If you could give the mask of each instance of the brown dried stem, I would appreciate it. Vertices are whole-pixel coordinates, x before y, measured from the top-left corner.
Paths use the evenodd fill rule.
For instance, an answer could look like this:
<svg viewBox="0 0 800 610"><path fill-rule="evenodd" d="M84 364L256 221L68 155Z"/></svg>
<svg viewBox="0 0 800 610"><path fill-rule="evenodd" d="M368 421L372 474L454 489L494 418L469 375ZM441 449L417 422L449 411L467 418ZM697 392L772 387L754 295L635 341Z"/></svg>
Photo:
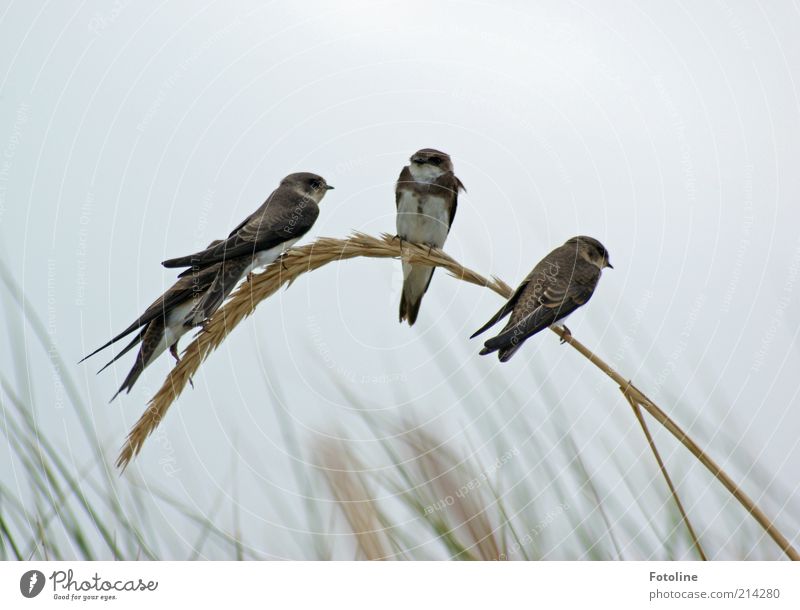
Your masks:
<svg viewBox="0 0 800 610"><path fill-rule="evenodd" d="M512 289L499 278L490 279L462 266L442 251L421 246L386 235L376 238L359 232L346 239L320 238L316 242L290 251L263 272L252 276L235 290L230 299L209 321L206 326L187 347L180 362L169 374L161 387L148 404L147 408L130 432L117 460L117 466L123 470L141 450L145 441L157 427L169 408L211 352L219 346L236 326L255 311L258 304L302 275L333 262L357 257L402 259L447 269L455 278L477 285L487 287L506 299L512 295ZM790 559L799 560L800 556L772 522L714 461L673 421L654 403L639 390L570 334L554 326L552 330L615 382L629 401L642 407L684 445L726 488L766 531Z"/></svg>
<svg viewBox="0 0 800 610"><path fill-rule="evenodd" d="M701 560L706 561L708 558L703 548L679 497L676 489L670 477L645 420L640 407L630 396L626 395L626 398L631 406L638 421L644 433L649 446L654 455L660 470L681 515L682 520L685 524L695 547Z"/></svg>

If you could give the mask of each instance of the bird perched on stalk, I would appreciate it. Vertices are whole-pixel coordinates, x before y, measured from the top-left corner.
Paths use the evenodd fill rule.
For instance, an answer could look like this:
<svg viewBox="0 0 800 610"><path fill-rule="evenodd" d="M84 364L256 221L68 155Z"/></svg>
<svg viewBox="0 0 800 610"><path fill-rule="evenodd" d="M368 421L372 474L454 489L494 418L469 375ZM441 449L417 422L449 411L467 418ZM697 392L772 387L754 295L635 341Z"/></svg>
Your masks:
<svg viewBox="0 0 800 610"><path fill-rule="evenodd" d="M163 265L168 268L189 267L178 276L185 277L204 272L210 267L220 264L211 284L186 317L184 324L190 327L202 324L217 310L239 281L255 268L262 267L274 261L311 229L319 214L318 205L328 190L333 189L321 176L312 173L303 172L287 175L263 204L232 231L228 238L215 245L197 253L164 261Z"/></svg>
<svg viewBox="0 0 800 610"><path fill-rule="evenodd" d="M131 342L97 373L100 373L137 345L141 344L133 366L120 387L111 400L124 391L129 392L145 368L168 348L176 361L180 361L177 350L178 340L191 329L184 324L186 317L192 310L196 302L201 299L215 278L222 264L216 263L195 275L181 278L147 308L143 314L127 328L81 360L82 362L130 334L136 332ZM211 242L210 247L222 243L222 239Z"/></svg>
<svg viewBox="0 0 800 610"><path fill-rule="evenodd" d="M403 168L396 184L397 235L400 239L437 248L443 247L456 214L458 193L466 189L453 172L453 165L449 155L434 149L422 149L412 155L409 164ZM418 316L422 298L429 286L435 268L417 263L413 264L402 262L404 281L399 310L399 322L407 321L410 326L414 324Z"/></svg>
<svg viewBox="0 0 800 610"><path fill-rule="evenodd" d="M511 313L509 321L498 335L486 341L480 355L486 355L497 351L500 362L507 362L529 337L559 322L566 332L571 332L563 323L568 316L591 298L604 268L612 268L606 248L595 238L584 236L577 236L570 239L544 257L523 281L503 307L483 326L469 338L474 338Z"/></svg>

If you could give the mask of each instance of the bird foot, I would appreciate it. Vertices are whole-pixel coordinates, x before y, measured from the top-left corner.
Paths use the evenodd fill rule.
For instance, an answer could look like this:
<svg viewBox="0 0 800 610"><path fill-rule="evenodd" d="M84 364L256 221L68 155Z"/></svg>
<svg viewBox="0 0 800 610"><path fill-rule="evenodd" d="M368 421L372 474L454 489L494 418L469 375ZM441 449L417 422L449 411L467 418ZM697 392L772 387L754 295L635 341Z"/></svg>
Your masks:
<svg viewBox="0 0 800 610"><path fill-rule="evenodd" d="M288 251L283 253L275 260L280 263L283 270L288 271L288 268L285 263L286 258L287 254Z"/></svg>
<svg viewBox="0 0 800 610"><path fill-rule="evenodd" d="M180 364L181 360L178 353L177 348L177 342L170 346L169 350L171 354L174 358L176 363L176 366ZM188 380L190 385L194 390L194 386L191 376Z"/></svg>
<svg viewBox="0 0 800 610"><path fill-rule="evenodd" d="M570 329L565 325L562 325L561 328L563 332L563 334L561 338L560 339L560 344L564 344L565 343L570 339L572 338L572 334Z"/></svg>

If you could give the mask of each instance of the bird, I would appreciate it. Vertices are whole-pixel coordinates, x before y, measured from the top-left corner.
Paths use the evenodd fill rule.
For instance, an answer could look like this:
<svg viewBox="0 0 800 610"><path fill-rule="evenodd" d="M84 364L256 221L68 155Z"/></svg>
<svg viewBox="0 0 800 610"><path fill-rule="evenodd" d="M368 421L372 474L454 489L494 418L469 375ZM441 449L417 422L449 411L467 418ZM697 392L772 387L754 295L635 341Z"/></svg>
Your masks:
<svg viewBox="0 0 800 610"><path fill-rule="evenodd" d="M178 340L191 329L184 324L186 317L213 281L222 263L216 263L195 275L181 278L149 306L141 316L123 331L82 359L82 362L130 334L136 332L131 342L109 362L97 372L100 373L141 342L140 348L133 366L111 401L123 392L129 393L145 368L168 348L176 361L180 362L177 350ZM209 247L222 243L222 239L210 242Z"/></svg>
<svg viewBox="0 0 800 610"><path fill-rule="evenodd" d="M217 310L239 281L253 270L273 262L310 230L319 215L319 204L327 191L333 189L321 176L306 171L287 175L260 207L237 226L226 239L215 245L193 254L163 261L162 265L168 268L189 267L178 276L187 277L203 272L210 267L219 265L211 284L186 315L184 324L189 327L201 325Z"/></svg>
<svg viewBox="0 0 800 610"><path fill-rule="evenodd" d="M427 148L418 151L410 157L410 163L401 171L395 187L397 214L396 224L398 237L403 240L438 248L443 247L455 217L459 192L467 190L454 173L453 164L449 155L435 149ZM402 262L404 281L399 310L399 322L406 321L411 327L417 319L422 298L428 288L435 268L431 266Z"/></svg>
<svg viewBox="0 0 800 610"><path fill-rule="evenodd" d="M545 256L526 277L503 307L483 326L469 338L474 338L487 330L510 313L511 317L506 325L498 335L486 341L479 355L485 355L497 352L500 362L507 362L527 339L544 329L559 322L567 334L572 334L563 323L568 316L591 298L604 268L614 268L609 261L608 251L597 239L586 236L575 236Z"/></svg>

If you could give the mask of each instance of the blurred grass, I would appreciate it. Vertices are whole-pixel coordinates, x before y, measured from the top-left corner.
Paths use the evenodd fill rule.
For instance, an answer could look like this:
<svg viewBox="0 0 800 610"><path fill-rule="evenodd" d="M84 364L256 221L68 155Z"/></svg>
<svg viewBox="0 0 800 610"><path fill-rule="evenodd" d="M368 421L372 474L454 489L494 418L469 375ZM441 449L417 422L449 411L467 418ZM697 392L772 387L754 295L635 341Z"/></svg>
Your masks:
<svg viewBox="0 0 800 610"><path fill-rule="evenodd" d="M298 501L280 496L276 488L264 486L265 501L279 511L294 542L285 548L270 548L261 531L242 529L236 456L232 456L230 489L222 490L203 508L178 499L174 490L143 483L133 475L119 478L107 457L118 439L101 440L89 407L37 313L0 262L0 277L6 290L5 323L25 325L36 344L24 345L19 332L8 333L10 353L24 354L12 380L0 371L0 426L9 459L0 482L0 558L7 560L50 559L263 559L271 557L302 559L456 559L464 560L607 559L693 559L692 543L645 444L621 427L619 443L608 446L608 437L593 436L593 447L577 441L575 423L569 420L558 391L534 363L530 370L531 392L495 382L473 383L479 377L471 362L462 365L432 332L427 339L459 409L471 424L462 430L414 423L413 408L402 422L380 414L384 412L330 373L329 381L344 402L359 413L358 444L342 433L319 440L297 431L286 398L267 361L262 361L268 400L277 419ZM781 553L714 482L676 449L664 454L691 517L700 524L699 535L713 559L776 559ZM752 459L735 429L721 435L710 420L698 420L699 429L718 435L734 466L770 505L796 504L796 498ZM68 400L66 417L76 420L81 439L47 434L39 419L52 409L38 403L36 388L59 380ZM52 370L30 370L26 351L35 348L47 354ZM188 554L172 535L177 526L191 533ZM73 445L88 446L84 463L75 462ZM409 402L401 386L397 386L397 404ZM230 510L230 529L219 524Z"/></svg>

